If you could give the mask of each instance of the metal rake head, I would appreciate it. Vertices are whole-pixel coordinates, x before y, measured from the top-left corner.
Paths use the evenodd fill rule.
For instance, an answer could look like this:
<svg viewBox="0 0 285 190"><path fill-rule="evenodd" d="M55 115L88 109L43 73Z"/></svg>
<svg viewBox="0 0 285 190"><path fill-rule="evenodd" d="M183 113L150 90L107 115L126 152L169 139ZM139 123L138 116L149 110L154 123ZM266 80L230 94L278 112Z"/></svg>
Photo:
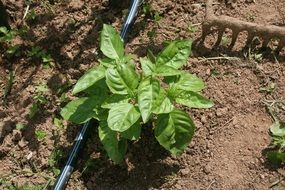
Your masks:
<svg viewBox="0 0 285 190"><path fill-rule="evenodd" d="M285 28L277 26L271 25L264 25L243 21L227 16L216 16L214 13L212 5L213 5L213 0L206 0L206 14L205 19L202 25L202 33L201 42L204 43L206 36L213 32L212 27L215 27L218 33L218 37L215 46L220 45L224 33L227 28L232 30L232 39L229 48L233 48L236 42L238 37L241 32L247 32L247 36L246 45L247 47L252 42L255 37L262 39L262 47L267 47L271 40L278 40L278 44L275 50L278 54L285 46Z"/></svg>

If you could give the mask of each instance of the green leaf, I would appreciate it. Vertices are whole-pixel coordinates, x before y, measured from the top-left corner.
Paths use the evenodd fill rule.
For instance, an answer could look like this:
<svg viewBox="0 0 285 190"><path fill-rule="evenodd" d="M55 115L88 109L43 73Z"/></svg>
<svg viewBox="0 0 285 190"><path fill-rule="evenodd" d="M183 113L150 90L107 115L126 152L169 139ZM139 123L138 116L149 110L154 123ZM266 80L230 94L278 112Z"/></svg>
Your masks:
<svg viewBox="0 0 285 190"><path fill-rule="evenodd" d="M155 65L149 60L151 59L145 58L140 58L140 61L143 73L145 76L151 76L152 74L155 70Z"/></svg>
<svg viewBox="0 0 285 190"><path fill-rule="evenodd" d="M130 140L139 140L141 132L141 126L139 122L137 122L133 125L127 130L121 133L122 137L123 137Z"/></svg>
<svg viewBox="0 0 285 190"><path fill-rule="evenodd" d="M108 87L104 78L102 79L101 79L91 86L84 90L84 92L91 96L97 96L100 100L101 101L103 102L110 92L109 88Z"/></svg>
<svg viewBox="0 0 285 190"><path fill-rule="evenodd" d="M183 72L180 77L178 81L175 85L177 86L177 88L187 91L199 92L200 91L205 88L203 80L198 77L195 75L188 73Z"/></svg>
<svg viewBox="0 0 285 190"><path fill-rule="evenodd" d="M277 151L271 151L267 153L267 157L270 162L276 165L278 165L284 162L285 162L285 153L284 153Z"/></svg>
<svg viewBox="0 0 285 190"><path fill-rule="evenodd" d="M285 137L285 124L281 122L277 121L270 127L271 134L272 133L274 136Z"/></svg>
<svg viewBox="0 0 285 190"><path fill-rule="evenodd" d="M77 124L85 123L85 122L94 117L97 115L97 109L101 102L100 101L99 102L97 97L84 97L72 101L67 104L61 111L60 113L62 117L66 120L68 120Z"/></svg>
<svg viewBox="0 0 285 190"><path fill-rule="evenodd" d="M135 70L134 66L130 64L121 64L123 65L118 65L118 67L116 68L108 68L106 74L106 80L107 84L112 92L115 94L130 94L130 95L134 93L133 91L135 90L139 83L139 77Z"/></svg>
<svg viewBox="0 0 285 190"><path fill-rule="evenodd" d="M47 135L47 133L45 131L41 130L36 130L35 133L37 140L40 141L44 140Z"/></svg>
<svg viewBox="0 0 285 190"><path fill-rule="evenodd" d="M165 65L160 65L162 66L158 66L155 71L155 74L158 76L172 76L179 75L181 74L181 70L180 72L179 70L169 66Z"/></svg>
<svg viewBox="0 0 285 190"><path fill-rule="evenodd" d="M105 73L106 71L104 67L102 66L97 66L93 68L92 68L88 71L79 79L74 88L72 92L74 94L75 94L84 90L95 84L96 82L105 77Z"/></svg>
<svg viewBox="0 0 285 190"><path fill-rule="evenodd" d="M16 125L16 129L21 130L27 127L25 125L21 123L17 123Z"/></svg>
<svg viewBox="0 0 285 190"><path fill-rule="evenodd" d="M122 40L121 39L119 34L112 26L104 24L103 27L103 29L101 33L100 49L103 53L103 54L109 58L114 59L118 59L124 56L124 49Z"/></svg>
<svg viewBox="0 0 285 190"><path fill-rule="evenodd" d="M104 122L100 122L98 130L99 134L99 137L108 155L114 162L118 164L122 162L127 149L127 143L126 139L122 139L120 140L119 141L117 132L113 131L107 126L107 122L106 121Z"/></svg>
<svg viewBox="0 0 285 190"><path fill-rule="evenodd" d="M9 33L8 29L5 27L0 27L0 33L6 34Z"/></svg>
<svg viewBox="0 0 285 190"><path fill-rule="evenodd" d="M212 101L202 96L197 93L189 91L177 90L177 93L175 97L175 101L180 104L187 106L191 108L211 108L214 104Z"/></svg>
<svg viewBox="0 0 285 190"><path fill-rule="evenodd" d="M120 103L122 104L118 104L111 108L109 111L108 120L107 118L109 128L113 130L114 131L122 132L127 130L128 129L140 118L140 114L137 110L132 104L126 103Z"/></svg>
<svg viewBox="0 0 285 190"><path fill-rule="evenodd" d="M148 49L147 52L147 58L153 63L157 62L156 61L156 58L151 50Z"/></svg>
<svg viewBox="0 0 285 190"><path fill-rule="evenodd" d="M191 141L194 134L195 126L192 120L187 113L184 112L180 110L174 109L173 111L168 114L164 114L158 115L158 117L155 123L155 136L158 141L162 146L173 154L176 155L181 154L186 148Z"/></svg>
<svg viewBox="0 0 285 190"><path fill-rule="evenodd" d="M159 93L160 89L160 85L159 81L151 78L147 78L142 81L141 82L138 91L138 104L142 117L143 122L146 123L148 120L151 114L153 107L154 102L156 99Z"/></svg>
<svg viewBox="0 0 285 190"><path fill-rule="evenodd" d="M116 105L122 103L129 103L127 102L131 99L129 97L125 95L113 94L112 95L105 99L105 100L101 106L101 107L106 109L110 109Z"/></svg>
<svg viewBox="0 0 285 190"><path fill-rule="evenodd" d="M165 90L161 89L160 90L159 94L155 101L153 105L153 109L152 112L156 114L168 113L172 111L174 108L174 107L169 98L168 98L166 93Z"/></svg>
<svg viewBox="0 0 285 190"><path fill-rule="evenodd" d="M37 103L33 103L31 107L29 109L29 118L31 119L36 116L36 115L40 110L40 108Z"/></svg>
<svg viewBox="0 0 285 190"><path fill-rule="evenodd" d="M116 60L108 58L102 58L104 59L99 59L100 64L108 68L114 68L116 65Z"/></svg>
<svg viewBox="0 0 285 190"><path fill-rule="evenodd" d="M161 52L157 58L156 62L157 66L165 65L178 69L186 63L190 54L191 50L192 41L190 40L179 40L181 41L176 41L172 42Z"/></svg>
<svg viewBox="0 0 285 190"><path fill-rule="evenodd" d="M276 136L272 135L272 138L271 143L280 149L284 148L285 146L285 137L283 136Z"/></svg>

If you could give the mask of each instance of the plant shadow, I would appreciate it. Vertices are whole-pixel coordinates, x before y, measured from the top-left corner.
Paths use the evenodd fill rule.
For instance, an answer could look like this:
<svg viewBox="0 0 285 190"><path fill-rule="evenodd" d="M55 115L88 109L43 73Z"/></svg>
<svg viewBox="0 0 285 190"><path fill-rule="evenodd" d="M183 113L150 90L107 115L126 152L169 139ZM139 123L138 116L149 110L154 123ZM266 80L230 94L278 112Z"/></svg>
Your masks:
<svg viewBox="0 0 285 190"><path fill-rule="evenodd" d="M143 189L158 188L167 182L170 182L172 177L174 177L180 169L180 166L172 162L168 159L166 159L169 155L156 141L152 133L152 129L149 127L143 129L140 141L132 143L129 143L128 151L125 158L125 162L119 165L113 164L108 158L103 148L97 135L98 131L96 127L93 127L90 132L91 134L86 146L83 150L77 164L76 170L81 174L75 177L80 177L87 189ZM72 181L67 188L72 188Z"/></svg>

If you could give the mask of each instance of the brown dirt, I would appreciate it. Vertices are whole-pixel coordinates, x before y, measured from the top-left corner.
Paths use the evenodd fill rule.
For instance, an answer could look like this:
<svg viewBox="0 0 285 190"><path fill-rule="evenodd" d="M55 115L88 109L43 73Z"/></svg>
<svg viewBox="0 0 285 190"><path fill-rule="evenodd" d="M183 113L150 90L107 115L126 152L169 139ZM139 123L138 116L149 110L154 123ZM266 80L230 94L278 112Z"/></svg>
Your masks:
<svg viewBox="0 0 285 190"><path fill-rule="evenodd" d="M223 45L213 49L209 48L214 44L216 36L212 35L207 40L205 47L194 47L192 57L184 69L203 78L207 86L203 93L215 102L215 107L205 110L189 110L197 126L196 134L193 141L184 154L178 157L171 157L155 142L150 131L145 130L141 141L130 145L125 164L118 166L112 164L107 158L98 139L96 128L93 129L86 147L69 182L67 189L189 189L226 190L233 189L240 190L267 189L284 174L283 167L276 168L269 164L264 155L270 143L269 128L272 122L263 101L285 100L285 73L284 56L276 56L268 50L262 52L253 49L250 55L245 51L230 51ZM9 69L15 70L15 80L6 104L0 104L0 161L0 189L8 189L9 184L49 186L56 177L54 169L62 166L75 136L79 128L64 122L62 128L56 127L53 121L55 117L59 118L59 110L64 104L60 99L59 87L65 86L70 90L70 86L92 65L96 64L100 53L98 47L98 35L103 23L110 23L117 28L121 28L127 5L121 9L110 9L106 0L72 1L56 1L51 10L38 1L30 7L36 11L36 19L26 22L30 28L27 35L18 40L26 49L32 46L41 46L54 58L54 67L45 68L39 61L28 59L25 53L14 58L0 57L0 88L3 93ZM201 34L201 24L205 11L204 1L182 0L174 1L166 0L150 1L150 6L163 17L158 23L139 14L135 24L129 35L126 47L128 52L137 56L144 56L148 47L156 53L162 48L163 41L184 38L198 39ZM255 2L248 0L237 0L236 4L227 4L223 1L219 1L216 10L216 15L226 15L257 23L284 26L284 15L285 5L283 1L273 0L260 0ZM47 101L33 119L29 119L29 109L34 101L36 86L41 81L46 82L49 90L44 93ZM23 23L22 19L25 7L24 1L2 1L7 5L12 27L20 27ZM56 150L61 150L63 155L53 167L50 163L51 155ZM276 86L272 93L260 92L260 87L265 87L275 82ZM35 133L38 129L44 131L47 136L41 141L37 140ZM235 57L235 60L209 60L208 57ZM285 120L284 107L276 110L280 119ZM246 39L246 35L239 37L237 47L241 47ZM22 130L15 129L16 123L24 123L27 127ZM191 23L198 29L194 32L189 32L188 28ZM285 188L285 182L281 181L274 187ZM254 59L254 55L258 55L263 54L263 59ZM155 35L151 38L147 35L155 30ZM67 97L71 96L68 90Z"/></svg>

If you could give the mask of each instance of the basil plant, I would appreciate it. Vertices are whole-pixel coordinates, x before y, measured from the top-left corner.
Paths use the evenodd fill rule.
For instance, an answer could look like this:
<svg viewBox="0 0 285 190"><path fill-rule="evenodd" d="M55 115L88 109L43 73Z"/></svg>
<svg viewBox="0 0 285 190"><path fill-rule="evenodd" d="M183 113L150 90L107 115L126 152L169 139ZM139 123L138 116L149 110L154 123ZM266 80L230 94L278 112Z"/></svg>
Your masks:
<svg viewBox="0 0 285 190"><path fill-rule="evenodd" d="M141 131L143 127L151 127L158 142L162 146L172 154L177 155L181 154L186 148L191 141L195 130L195 126L189 114L181 109L184 105L190 108L209 108L213 106L213 102L198 93L205 87L203 81L195 75L186 72L180 69L187 61L191 52L191 40L177 40L169 43L156 57L149 51L148 56L140 58L140 68L136 67L131 56L125 54L123 43L117 31L111 25L104 25L101 34L100 49L106 57L98 62L101 63L87 71L77 82L73 90L73 94L81 93L84 96L76 99L68 103L61 111L63 118L77 124L81 124L93 118L97 119L99 124L98 131L99 137L109 157L116 163L122 162L127 149L127 141L136 141L140 139Z"/></svg>

